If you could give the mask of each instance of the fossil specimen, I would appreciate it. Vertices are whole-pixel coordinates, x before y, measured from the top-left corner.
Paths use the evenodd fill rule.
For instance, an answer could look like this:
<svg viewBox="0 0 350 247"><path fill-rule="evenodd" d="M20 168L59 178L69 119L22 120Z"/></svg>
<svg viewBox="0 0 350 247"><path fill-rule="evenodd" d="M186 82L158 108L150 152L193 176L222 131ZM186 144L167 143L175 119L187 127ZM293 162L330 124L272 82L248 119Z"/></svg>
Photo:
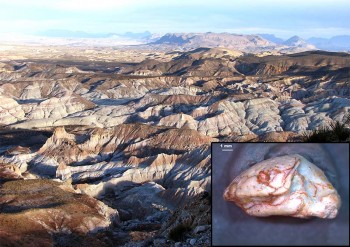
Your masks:
<svg viewBox="0 0 350 247"><path fill-rule="evenodd" d="M335 218L340 207L341 200L336 190L327 179L322 170L310 162L302 156L294 154L267 159L251 167L236 177L226 189L224 193L224 198L229 201L233 201L245 211L249 215L262 217L274 215L280 215L304 218L315 216L322 218Z"/></svg>

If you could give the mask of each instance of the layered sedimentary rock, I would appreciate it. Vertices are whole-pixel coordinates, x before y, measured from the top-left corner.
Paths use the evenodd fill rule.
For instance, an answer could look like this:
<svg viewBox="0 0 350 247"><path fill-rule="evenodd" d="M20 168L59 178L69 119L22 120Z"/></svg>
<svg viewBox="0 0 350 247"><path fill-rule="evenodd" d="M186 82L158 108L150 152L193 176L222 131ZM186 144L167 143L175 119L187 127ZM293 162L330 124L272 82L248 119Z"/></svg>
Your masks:
<svg viewBox="0 0 350 247"><path fill-rule="evenodd" d="M349 113L349 93L347 72L349 59L348 55L340 53L312 52L272 57L243 56L236 58L229 52L224 56L218 55L216 50L204 49L184 53L169 61L147 60L138 64L121 64L118 72L106 75L103 71L97 72L85 71L81 69L75 70L70 66L57 66L52 68L48 65L31 63L21 65L21 69L10 69L2 73L4 82L0 86L1 98L3 102L0 119L2 125L10 125L14 128L42 128L60 126L80 125L94 127L110 127L125 123L137 122L154 125L193 129L200 133L213 137L241 136L254 134L261 135L267 132L295 131L299 133L329 125L335 121L343 121ZM160 71L158 75L132 75L139 70ZM14 84L10 82L20 79L24 82Z"/></svg>
<svg viewBox="0 0 350 247"><path fill-rule="evenodd" d="M6 164L0 163L0 182L15 180L19 179L23 179L22 175L19 169L16 165Z"/></svg>
<svg viewBox="0 0 350 247"><path fill-rule="evenodd" d="M69 131L62 127L57 128L36 151L8 147L6 153L2 160L8 162L12 161L14 165L4 164L1 172L5 182L9 178L23 179L41 177L58 178L67 184L74 183L73 187L69 189L72 194L78 193L78 199L96 197L121 211L123 223L121 227L117 227L115 231L124 236L122 242L127 240L124 234L144 225L145 237L161 227L161 223L170 216L172 210L198 194L210 190L210 142L216 140L189 129L178 129L152 126L141 124L124 124L112 128L102 129L85 129L75 128ZM62 214L55 209L55 205L50 204L37 214L51 215ZM97 220L87 224L94 225L103 231L109 228L107 224L101 223ZM38 224L34 220L43 221L44 226L49 225L45 217L33 217L33 224ZM67 214L70 219L85 222L80 216ZM26 165L26 169L22 172L16 167L23 166L23 161ZM64 234L81 234L83 233L72 229L72 233L65 232ZM42 185L44 189L48 187L48 194L53 192L50 186ZM9 242L10 233L3 238ZM17 138L17 131L9 138ZM57 216L54 220L60 220L62 216ZM6 143L11 144L11 139L7 139ZM68 225L69 229L76 226ZM24 152L14 152L20 149ZM59 230L56 234L63 234ZM29 181L42 181L33 179ZM70 222L63 218L64 222ZM39 196L46 198L43 194ZM31 185L35 190L35 185ZM38 231L42 231L41 227Z"/></svg>
<svg viewBox="0 0 350 247"><path fill-rule="evenodd" d="M17 122L21 120L25 119L25 114L22 108L14 99L6 97L0 95L0 125L6 125Z"/></svg>
<svg viewBox="0 0 350 247"><path fill-rule="evenodd" d="M0 64L0 172L3 180L16 179L20 182L39 179L59 180L70 186L69 196L83 198L94 197L120 212L121 224L108 228L106 218L95 215L98 219L91 224L103 228L96 233L77 233L84 243L95 238L97 246L131 244L147 245L150 238L156 237L155 245L161 246L175 244L168 237L169 230L179 224L164 224L175 211L178 223L187 218L193 222L188 225L196 229L186 235L195 238L184 240L200 246L208 242L210 222L197 222L201 211L194 210L192 216L180 215L181 207L192 201L198 203L198 195L210 193L211 188L210 143L214 141L300 141L302 133L347 119L350 109L348 79L349 55L341 53L312 52L275 56L254 56L223 48L201 48L182 52L178 51L169 53L138 51L90 50L76 52L82 56L78 61L57 52L49 60L6 61ZM257 37L238 37L244 46L257 42L265 47L269 43ZM48 214L59 205L40 206L40 212ZM77 235L59 233L59 241ZM69 214L72 220L84 221L81 215ZM213 35L207 35L206 39L212 44ZM49 191L61 185L50 184ZM41 218L32 224L39 227ZM95 60L110 56L107 61ZM207 212L207 206L197 206ZM15 235L11 234L5 238L10 239ZM46 54L37 54L41 59Z"/></svg>

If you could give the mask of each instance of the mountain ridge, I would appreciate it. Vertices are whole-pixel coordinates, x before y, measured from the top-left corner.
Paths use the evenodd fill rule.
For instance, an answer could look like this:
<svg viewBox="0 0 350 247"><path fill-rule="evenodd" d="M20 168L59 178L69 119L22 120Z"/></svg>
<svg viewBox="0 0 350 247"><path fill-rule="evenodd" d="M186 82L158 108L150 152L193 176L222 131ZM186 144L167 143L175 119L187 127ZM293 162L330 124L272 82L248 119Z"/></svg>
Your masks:
<svg viewBox="0 0 350 247"><path fill-rule="evenodd" d="M92 33L81 31L75 31L59 29L53 29L35 33L35 36L25 36L16 38L16 43L30 44L35 43L41 44L54 43L66 45L70 44L76 46L125 46L131 45L136 49L151 49L170 52L172 49L179 50L189 50L204 47L212 48L217 47L228 48L251 53L275 52L288 53L299 52L317 49L331 51L350 51L350 35L340 35L329 38L320 38L314 37L305 39L295 35L287 39L283 39L278 37L273 34L237 34L225 32L220 33L210 32L178 32L162 34L158 33L152 33L148 31L142 32L130 32L120 33L116 32L104 33ZM0 39L4 41L15 39L10 35L5 35Z"/></svg>

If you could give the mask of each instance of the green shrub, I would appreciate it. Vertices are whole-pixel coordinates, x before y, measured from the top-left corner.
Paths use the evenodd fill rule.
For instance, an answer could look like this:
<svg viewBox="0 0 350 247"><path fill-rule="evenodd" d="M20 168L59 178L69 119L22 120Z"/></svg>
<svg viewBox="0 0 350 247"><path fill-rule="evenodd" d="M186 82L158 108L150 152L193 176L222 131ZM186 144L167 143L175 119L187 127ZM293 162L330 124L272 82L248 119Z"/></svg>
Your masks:
<svg viewBox="0 0 350 247"><path fill-rule="evenodd" d="M174 241L183 241L187 232L191 231L191 228L188 226L181 224L177 226L170 230L169 235L168 234L169 239L173 240Z"/></svg>
<svg viewBox="0 0 350 247"><path fill-rule="evenodd" d="M345 126L350 124L350 114L343 123L337 121L333 123L328 127L324 126L318 129L314 130L310 133L304 133L303 138L304 142L348 142L350 139L350 129Z"/></svg>

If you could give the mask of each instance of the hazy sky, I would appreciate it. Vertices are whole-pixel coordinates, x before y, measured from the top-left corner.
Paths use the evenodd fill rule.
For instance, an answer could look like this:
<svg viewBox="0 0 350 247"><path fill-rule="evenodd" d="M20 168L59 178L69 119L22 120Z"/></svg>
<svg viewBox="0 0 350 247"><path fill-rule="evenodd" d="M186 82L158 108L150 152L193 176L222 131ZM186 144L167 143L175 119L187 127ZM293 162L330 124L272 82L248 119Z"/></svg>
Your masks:
<svg viewBox="0 0 350 247"><path fill-rule="evenodd" d="M283 38L289 37L296 34L306 38L314 36L321 37L327 37L345 34L350 35L350 0L243 0L239 1L233 0L55 0L0 0L0 33L8 33L31 34L52 29L62 29L74 31L82 31L94 33L106 33L110 32L121 33L129 31L138 32L148 31L157 33L176 32L210 32L253 33L273 33Z"/></svg>

